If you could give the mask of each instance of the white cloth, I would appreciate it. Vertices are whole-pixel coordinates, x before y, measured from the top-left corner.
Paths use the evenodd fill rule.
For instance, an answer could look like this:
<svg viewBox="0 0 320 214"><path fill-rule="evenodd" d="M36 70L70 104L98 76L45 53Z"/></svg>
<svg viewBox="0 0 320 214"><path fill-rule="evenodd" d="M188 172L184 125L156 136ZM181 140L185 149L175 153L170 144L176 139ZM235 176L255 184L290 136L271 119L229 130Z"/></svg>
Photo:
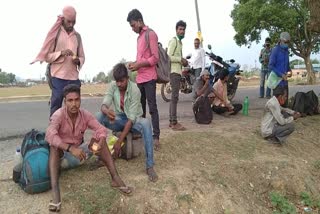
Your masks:
<svg viewBox="0 0 320 214"><path fill-rule="evenodd" d="M287 118L285 118L281 112L284 111L291 115L294 114L294 111L290 109L281 107L276 97L274 96L270 99L269 99L265 106L264 110L264 114L261 123L261 129L262 137L267 137L271 135L275 124L284 125L293 122L294 118L291 116Z"/></svg>
<svg viewBox="0 0 320 214"><path fill-rule="evenodd" d="M191 67L194 69L202 68L202 72L205 68L205 52L203 48L197 48L199 49L194 49L194 50L191 55L190 62Z"/></svg>

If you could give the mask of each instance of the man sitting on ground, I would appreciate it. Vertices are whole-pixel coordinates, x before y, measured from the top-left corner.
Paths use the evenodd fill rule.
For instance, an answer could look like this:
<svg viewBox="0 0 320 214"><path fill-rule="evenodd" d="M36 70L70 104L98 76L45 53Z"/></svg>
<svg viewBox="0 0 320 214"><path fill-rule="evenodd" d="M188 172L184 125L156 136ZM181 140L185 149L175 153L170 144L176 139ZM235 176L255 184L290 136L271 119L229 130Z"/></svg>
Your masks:
<svg viewBox="0 0 320 214"><path fill-rule="evenodd" d="M202 70L204 71L201 71L200 75L196 80L193 87L194 95L193 97L194 101L200 96L202 96L212 98L213 96L212 89L210 86L210 73L206 70Z"/></svg>
<svg viewBox="0 0 320 214"><path fill-rule="evenodd" d="M131 188L126 186L118 174L111 155L106 143L106 136L107 130L95 119L94 115L83 109L80 109L81 100L80 93L80 86L73 84L65 86L63 94L65 106L57 110L51 117L49 126L46 133L46 140L50 145L50 157L49 164L51 180L51 184L53 195L53 201L49 203L49 210L55 212L59 212L61 207L61 201L59 185L59 175L60 161L65 151L70 153L74 156L81 160L84 160L86 155L84 151L79 147L82 141L85 131L89 128L94 131L93 138L99 141L96 152L100 155L100 158L104 163L111 175L112 180L111 182L111 186L126 194L130 194L133 190Z"/></svg>
<svg viewBox="0 0 320 214"><path fill-rule="evenodd" d="M264 113L261 124L261 131L264 138L274 139L281 143L284 143L286 139L294 130L294 126L293 121L300 117L300 113L294 111L290 109L281 107L286 101L287 97L286 90L282 87L277 87L273 92L273 96L266 104L264 109Z"/></svg>
<svg viewBox="0 0 320 214"><path fill-rule="evenodd" d="M152 129L150 121L147 119L142 117L143 112L140 100L141 95L139 89L136 84L129 80L128 71L126 65L122 63L117 63L113 69L113 76L116 82L112 82L109 86L101 107L101 112L97 113L97 118L101 124L110 129L117 132L122 132L114 146L114 157L116 158L120 156L121 148L121 142L124 142L125 138L130 131L134 133L141 133L143 138L145 148L146 160L146 172L150 181L155 182L157 181L158 177L153 167L154 163L153 156L153 144ZM110 109L113 103L114 110Z"/></svg>
<svg viewBox="0 0 320 214"><path fill-rule="evenodd" d="M214 84L213 88L213 92L215 96L213 101L212 110L218 114L222 114L226 112L228 112L232 115L236 114L242 109L242 105L240 104L230 104L232 103L228 100L227 91L227 84L229 76L229 74L228 70L225 70L221 71L219 80Z"/></svg>

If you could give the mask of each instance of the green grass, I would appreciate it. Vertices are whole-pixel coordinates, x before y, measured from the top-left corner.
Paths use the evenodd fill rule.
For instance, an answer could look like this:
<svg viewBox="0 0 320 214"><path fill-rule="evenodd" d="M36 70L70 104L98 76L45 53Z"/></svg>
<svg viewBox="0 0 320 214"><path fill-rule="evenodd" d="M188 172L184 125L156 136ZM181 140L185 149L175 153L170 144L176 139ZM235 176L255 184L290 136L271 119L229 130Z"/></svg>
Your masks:
<svg viewBox="0 0 320 214"><path fill-rule="evenodd" d="M270 196L271 203L275 209L273 213L276 214L294 214L296 213L296 209L294 205L290 202L283 196L280 194L276 192L272 192L271 191Z"/></svg>

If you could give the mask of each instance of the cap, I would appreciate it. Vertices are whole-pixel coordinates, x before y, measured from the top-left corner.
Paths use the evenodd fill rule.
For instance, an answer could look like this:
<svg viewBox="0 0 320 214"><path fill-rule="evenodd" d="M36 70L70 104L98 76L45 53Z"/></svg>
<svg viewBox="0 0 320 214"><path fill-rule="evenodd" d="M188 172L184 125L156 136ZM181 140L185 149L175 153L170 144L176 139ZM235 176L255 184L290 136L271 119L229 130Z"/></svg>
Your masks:
<svg viewBox="0 0 320 214"><path fill-rule="evenodd" d="M290 41L291 38L289 33L287 32L282 32L280 35L280 39L284 41Z"/></svg>

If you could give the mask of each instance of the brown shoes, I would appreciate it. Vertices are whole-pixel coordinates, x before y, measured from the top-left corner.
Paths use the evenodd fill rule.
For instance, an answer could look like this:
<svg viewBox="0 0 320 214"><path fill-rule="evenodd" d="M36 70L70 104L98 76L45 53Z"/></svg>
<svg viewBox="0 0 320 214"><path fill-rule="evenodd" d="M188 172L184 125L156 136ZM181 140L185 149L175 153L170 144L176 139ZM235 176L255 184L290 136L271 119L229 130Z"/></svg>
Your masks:
<svg viewBox="0 0 320 214"><path fill-rule="evenodd" d="M170 123L169 126L172 130L177 131L185 131L186 129L183 125L177 122L178 123L172 124L174 123Z"/></svg>

